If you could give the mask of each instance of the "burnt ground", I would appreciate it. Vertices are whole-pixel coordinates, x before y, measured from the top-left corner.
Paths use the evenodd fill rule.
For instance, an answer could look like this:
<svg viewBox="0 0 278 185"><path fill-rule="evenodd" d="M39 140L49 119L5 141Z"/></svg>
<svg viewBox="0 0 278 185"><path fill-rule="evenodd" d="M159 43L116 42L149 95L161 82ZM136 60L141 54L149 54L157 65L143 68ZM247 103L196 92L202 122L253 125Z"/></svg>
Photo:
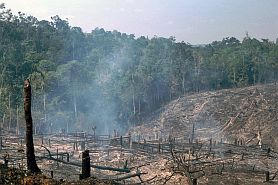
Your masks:
<svg viewBox="0 0 278 185"><path fill-rule="evenodd" d="M275 149L278 149L278 85L272 84L260 85L243 88L231 89L217 91L213 91L190 95L179 98L171 102L153 115L151 120L146 121L140 126L131 129L131 133L142 138L151 138L166 137L171 134L178 138L192 138L193 123L195 126L194 139L208 139L212 138L218 141L222 140L229 143L234 143L235 139L240 140L244 143L249 144L258 144L258 133L260 132L262 144L266 144Z"/></svg>
<svg viewBox="0 0 278 185"><path fill-rule="evenodd" d="M188 140L188 142L203 143L209 143L211 139L212 144L223 143L231 148L224 150L222 154L217 152L220 147L226 148L221 144L217 150L211 149L212 153L219 156L214 159L196 160L196 164L186 161L191 158L187 154L178 155L182 160L176 163L183 164L189 164L194 167L207 162L211 165L217 160L221 162L209 168L197 176L198 184L242 184L246 185L250 184L278 184L276 177L277 173L278 160L277 156L278 146L278 84L268 84L249 87L206 92L181 97L171 102L161 109L156 112L150 119L145 120L143 124L132 129L130 131L135 138L164 140L166 138L174 138L177 140ZM231 152L229 159L234 159L234 165L228 165L228 171L220 170L219 164L226 159L223 153ZM266 183L266 171L270 171L270 176L273 180ZM200 151L200 156L207 156L208 153ZM203 171L205 165L200 165L199 170ZM195 169L191 170L193 179ZM187 171L182 169L172 171ZM274 153L268 155L266 151ZM175 184L181 184L176 181ZM242 151L239 147L243 147Z"/></svg>
<svg viewBox="0 0 278 185"><path fill-rule="evenodd" d="M1 135L3 142L0 151L0 160L3 163L4 156L7 156L9 169L2 168L0 177L2 180L2 184L24 184L28 179L28 184L70 184L74 185L85 184L135 184L163 184L171 174L172 159L169 153L160 154L156 151L150 152L157 147L141 149L134 144L139 142L133 142L134 146L127 145L126 136L123 147L119 143L119 137L107 139L90 140L89 136L80 138L70 135L51 135L43 137L44 142L42 142L42 136L34 136L34 141L37 164L42 171L42 175L29 176L26 172L26 164L25 147L23 138L9 134ZM81 141L86 143L86 149L90 149L90 158L91 164L106 167L119 168L121 169L126 168L130 170L128 173L115 171L96 169L98 168L91 168L91 174L93 177L82 180L78 180L81 173L81 154L83 150L81 150ZM181 182L181 184L186 184L186 178L181 175L176 175L169 180L170 185L176 182ZM51 152L52 159L49 158L49 153L44 149L46 148ZM67 163L66 155L59 154L69 154L69 163ZM77 143L77 147L73 148L73 143ZM51 145L47 142L51 138ZM53 171L53 178L51 178L51 171ZM132 176L129 179L123 177ZM118 143L113 142L115 139ZM121 180L122 178L126 180Z"/></svg>
<svg viewBox="0 0 278 185"><path fill-rule="evenodd" d="M107 180L101 180L96 177L91 177L83 180L75 181L69 181L65 182L62 180L56 180L47 176L43 174L30 174L26 173L26 171L16 168L8 168L6 167L2 164L0 164L0 184L3 185L9 185L13 184L24 185L111 185L115 184L114 182Z"/></svg>
<svg viewBox="0 0 278 185"><path fill-rule="evenodd" d="M245 184L243 185L278 184L277 176L278 172L278 139L277 135L278 123L277 109L278 105L278 86L274 84L268 84L244 88L232 89L195 94L182 97L171 102L155 113L139 126L132 128L122 141L120 136L99 136L95 138L91 136L80 136L68 134L64 135L55 135L34 136L35 149L37 163L44 174L32 176L26 174L26 164L24 140L22 136L16 136L10 133L1 133L2 145L0 151L0 161L4 156L8 155L10 169L1 167L0 184L43 184L47 185L70 184L74 185L85 184L176 184L188 185L190 180L197 179L199 185L216 185L221 184L230 185ZM91 168L92 177L79 181L82 148L81 142L85 142L85 148L90 150L91 164L122 169L126 168L131 171L127 173ZM269 182L266 182L266 172L270 172ZM66 153L69 157L69 162L74 164L66 163ZM53 156L50 160L46 147ZM50 171L54 172L54 177L50 178ZM59 163L52 159L60 159Z"/></svg>

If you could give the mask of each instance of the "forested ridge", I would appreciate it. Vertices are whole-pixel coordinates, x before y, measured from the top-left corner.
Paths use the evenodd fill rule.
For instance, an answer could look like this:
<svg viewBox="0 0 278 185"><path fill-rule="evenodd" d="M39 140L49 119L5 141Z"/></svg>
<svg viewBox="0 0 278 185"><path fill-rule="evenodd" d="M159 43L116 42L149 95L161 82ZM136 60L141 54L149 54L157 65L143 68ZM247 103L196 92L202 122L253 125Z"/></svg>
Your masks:
<svg viewBox="0 0 278 185"><path fill-rule="evenodd" d="M48 132L64 129L71 131L89 130L94 125L101 133L110 132L115 128L125 128L131 125L140 123L142 119L169 101L185 94L226 88L241 87L277 81L278 77L278 44L266 39L256 39L248 35L241 41L233 37L228 37L210 44L199 46L195 46L185 42L177 42L174 37L166 38L156 37L150 38L142 36L137 38L132 34L121 33L117 31L106 31L101 28L96 28L90 33L84 33L81 28L69 25L68 21L56 16L52 17L51 21L40 20L20 12L14 16L2 3L0 9L0 118L2 118L2 129L16 131L17 124L23 128L22 91L24 79L29 78L33 88L33 116L36 132Z"/></svg>

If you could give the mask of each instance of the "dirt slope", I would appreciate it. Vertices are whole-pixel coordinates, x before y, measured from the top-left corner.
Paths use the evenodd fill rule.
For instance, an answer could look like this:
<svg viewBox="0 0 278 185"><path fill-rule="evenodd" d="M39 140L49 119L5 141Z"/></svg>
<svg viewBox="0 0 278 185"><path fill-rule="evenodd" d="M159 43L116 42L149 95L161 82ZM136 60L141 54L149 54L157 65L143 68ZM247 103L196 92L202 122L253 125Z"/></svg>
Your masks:
<svg viewBox="0 0 278 185"><path fill-rule="evenodd" d="M266 144L274 148L278 148L278 84L268 84L266 85L260 85L243 88L230 89L217 91L213 91L190 95L179 98L171 102L156 113L150 119L145 121L143 124L132 129L129 131L136 137L151 139L156 139L160 138L165 139L171 135L177 138L183 138L203 140L211 138L219 141L222 139L227 142L233 143L237 140L249 145L257 145L261 139L260 144ZM194 126L194 134L191 134Z"/></svg>

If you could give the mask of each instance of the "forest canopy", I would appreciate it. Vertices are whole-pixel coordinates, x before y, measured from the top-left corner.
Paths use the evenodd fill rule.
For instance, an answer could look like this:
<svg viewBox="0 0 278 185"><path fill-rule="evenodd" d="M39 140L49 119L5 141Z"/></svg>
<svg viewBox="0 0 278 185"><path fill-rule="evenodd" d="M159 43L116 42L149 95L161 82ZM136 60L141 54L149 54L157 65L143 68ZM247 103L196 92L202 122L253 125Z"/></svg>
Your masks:
<svg viewBox="0 0 278 185"><path fill-rule="evenodd" d="M29 78L33 87L33 118L37 133L50 132L61 129L69 131L91 130L94 125L100 133L110 133L115 129L124 129L134 124L138 124L146 117L166 103L173 99L186 94L204 91L247 86L264 83L275 82L278 78L278 44L265 39L259 39L253 38L248 35L241 41L233 37L227 37L220 41L215 41L210 44L197 46L184 42L177 42L174 37L167 38L157 37L150 38L142 36L141 37L116 31L107 31L101 28L96 28L89 33L83 32L81 28L72 26L65 20L56 15L49 21L38 19L20 12L15 15L1 3L0 8L0 114L3 129L15 131L18 124L23 129L23 100L22 89L24 79Z"/></svg>

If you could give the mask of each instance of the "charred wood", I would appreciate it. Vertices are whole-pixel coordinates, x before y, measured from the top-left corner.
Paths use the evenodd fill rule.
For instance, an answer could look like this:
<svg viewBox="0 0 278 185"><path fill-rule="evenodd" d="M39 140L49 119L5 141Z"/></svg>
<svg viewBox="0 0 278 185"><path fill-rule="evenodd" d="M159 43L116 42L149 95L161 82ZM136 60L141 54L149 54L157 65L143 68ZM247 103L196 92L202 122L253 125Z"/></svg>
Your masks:
<svg viewBox="0 0 278 185"><path fill-rule="evenodd" d="M29 81L28 79L24 81L24 109L26 124L26 146L27 164L27 169L32 173L40 173L41 171L38 167L35 158L34 148L33 137L33 124L31 112L31 86Z"/></svg>

